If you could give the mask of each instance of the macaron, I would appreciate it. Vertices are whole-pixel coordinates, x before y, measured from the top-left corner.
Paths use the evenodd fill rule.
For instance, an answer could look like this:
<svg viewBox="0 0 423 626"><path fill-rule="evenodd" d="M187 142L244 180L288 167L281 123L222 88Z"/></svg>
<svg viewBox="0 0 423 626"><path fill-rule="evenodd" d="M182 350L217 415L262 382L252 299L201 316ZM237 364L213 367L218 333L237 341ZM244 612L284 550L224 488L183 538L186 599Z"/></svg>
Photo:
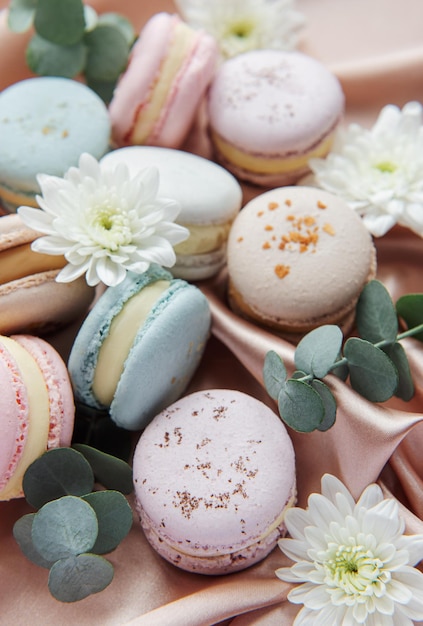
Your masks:
<svg viewBox="0 0 423 626"><path fill-rule="evenodd" d="M284 517L288 508L294 504L296 497L295 455L291 440L281 420L267 405L247 394L227 389L214 389L192 393L182 398L158 414L141 435L134 453L133 470L136 505L146 537L154 549L166 560L187 571L210 575L225 574L244 569L266 557L286 531Z"/></svg>
<svg viewBox="0 0 423 626"><path fill-rule="evenodd" d="M30 335L15 335L10 337L0 336L0 376L2 387L0 398L0 493L0 500L8 500L22 496L22 480L27 467L47 450L56 447L70 445L73 431L75 411L72 388L65 364L56 350L44 340Z"/></svg>
<svg viewBox="0 0 423 626"><path fill-rule="evenodd" d="M11 214L0 217L0 333L5 334L28 332L38 335L54 331L85 314L94 298L95 290L87 285L84 276L70 283L59 283L55 280L60 270L66 263L64 257L40 254L31 250L31 243L40 236L38 232L28 228L17 214Z"/></svg>
<svg viewBox="0 0 423 626"><path fill-rule="evenodd" d="M144 146L131 146L111 151L100 161L113 167L120 162L125 162L132 175L149 166L156 166L159 171L159 194L177 200L182 208L176 221L189 229L190 234L187 240L175 246L176 262L171 271L174 276L187 280L199 280L211 277L219 271L226 262L226 245L230 227L242 204L242 189L235 177L222 167L211 161L191 153L169 148Z"/></svg>
<svg viewBox="0 0 423 626"><path fill-rule="evenodd" d="M297 51L267 50L253 50L239 55L221 64L213 80L208 93L207 104L209 132L216 159L239 178L258 185L273 187L294 183L309 170L308 162L311 157L324 157L330 150L336 129L344 111L344 95L338 79L318 60Z"/></svg>
<svg viewBox="0 0 423 626"><path fill-rule="evenodd" d="M167 271L156 265L151 265L148 271L141 275L129 274L125 280L115 287L109 287L98 300L85 319L71 349L68 366L77 402L88 407L107 411L118 426L130 430L138 430L144 428L157 412L178 398L185 390L200 361L210 333L211 317L207 299L197 287L180 279L176 279Z"/></svg>
<svg viewBox="0 0 423 626"><path fill-rule="evenodd" d="M36 176L40 173L61 177L72 166L77 166L81 154L86 151L98 159L109 149L110 131L111 127L107 107L95 92L82 83L67 78L55 77L36 77L15 83L0 93L0 200L9 211L14 211L19 205L37 206L36 196L40 191Z"/></svg>
<svg viewBox="0 0 423 626"><path fill-rule="evenodd" d="M359 216L341 198L316 188L303 186L287 186L268 191L251 200L238 215L233 224L228 238L228 297L231 308L239 315L268 328L294 341L317 326L325 324L338 324L346 334L353 324L356 304L363 287L376 274L376 253L372 238Z"/></svg>
<svg viewBox="0 0 423 626"><path fill-rule="evenodd" d="M114 146L137 145L145 144L174 148L180 147L192 125L199 105L214 74L218 57L218 48L214 38L202 30L193 29L180 19L178 15L161 12L152 16L144 26L132 50L127 69L120 78L110 103L109 110L112 123L112 135Z"/></svg>

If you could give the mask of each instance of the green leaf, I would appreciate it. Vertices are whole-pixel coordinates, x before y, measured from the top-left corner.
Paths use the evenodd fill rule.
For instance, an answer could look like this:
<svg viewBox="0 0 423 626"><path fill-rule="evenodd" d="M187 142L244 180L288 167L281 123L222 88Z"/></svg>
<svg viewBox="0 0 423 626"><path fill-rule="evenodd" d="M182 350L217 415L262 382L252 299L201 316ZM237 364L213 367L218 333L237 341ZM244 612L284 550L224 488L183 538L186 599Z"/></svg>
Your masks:
<svg viewBox="0 0 423 626"><path fill-rule="evenodd" d="M83 455L90 465L97 481L108 489L116 490L129 495L133 490L133 477L132 468L124 461L106 453L85 444L73 444L73 448Z"/></svg>
<svg viewBox="0 0 423 626"><path fill-rule="evenodd" d="M99 24L106 25L110 25L116 28L121 32L130 48L133 44L136 37L132 22L122 15L118 13L112 12L104 13L100 15L98 20Z"/></svg>
<svg viewBox="0 0 423 626"><path fill-rule="evenodd" d="M278 406L280 415L283 421L289 426L295 430L301 432L310 432L314 430L323 422L324 416L324 406L320 396L308 383L293 379L289 379L281 390L278 399Z"/></svg>
<svg viewBox="0 0 423 626"><path fill-rule="evenodd" d="M85 24L84 9L82 0L38 0L38 4L35 12L34 25L36 32L42 37L53 43L61 45L72 45L81 41L85 30Z"/></svg>
<svg viewBox="0 0 423 626"><path fill-rule="evenodd" d="M41 76L59 76L67 78L72 78L82 72L85 66L87 51L85 46L80 42L73 45L65 46L61 46L50 42L36 34L29 41L26 51L26 58L27 64L31 71Z"/></svg>
<svg viewBox="0 0 423 626"><path fill-rule="evenodd" d="M382 402L387 400L393 396L398 386L398 374L394 365L387 355L380 349L374 346L369 342L352 336L345 344L344 349L344 354L348 361L350 373L350 380L352 388L367 399L373 402Z"/></svg>
<svg viewBox="0 0 423 626"><path fill-rule="evenodd" d="M97 515L98 525L98 534L96 542L90 551L97 554L103 554L114 550L129 532L132 526L133 518L132 509L123 495L117 491L107 491L102 491L94 492L83 497L83 499L91 505Z"/></svg>
<svg viewBox="0 0 423 626"><path fill-rule="evenodd" d="M337 407L335 398L327 385L320 380L314 379L311 383L312 387L319 395L323 403L324 409L324 417L321 423L316 427L320 431L327 431L334 425L336 418L336 413Z"/></svg>
<svg viewBox="0 0 423 626"><path fill-rule="evenodd" d="M382 348L394 364L396 367L398 373L399 381L395 395L405 401L409 401L414 395L414 386L407 356L403 346L398 342Z"/></svg>
<svg viewBox="0 0 423 626"><path fill-rule="evenodd" d="M266 353L263 370L263 376L265 387L271 398L277 400L281 389L287 378L287 374L285 366L280 356L275 351L271 350Z"/></svg>
<svg viewBox="0 0 423 626"><path fill-rule="evenodd" d="M27 31L32 25L38 0L10 0L8 11L8 26L12 32L21 33Z"/></svg>
<svg viewBox="0 0 423 626"><path fill-rule="evenodd" d="M129 46L125 37L119 29L112 25L100 23L91 31L86 34L84 40L88 48L88 52L85 73L88 80L105 81L112 81L117 79L126 67L129 54Z"/></svg>
<svg viewBox="0 0 423 626"><path fill-rule="evenodd" d="M106 105L109 104L113 96L114 92L117 82L116 80L108 81L99 81L89 77L85 77L87 86L93 90L103 101Z"/></svg>
<svg viewBox="0 0 423 626"><path fill-rule="evenodd" d="M112 564L101 556L90 554L81 554L81 555L70 557L57 561L50 570L48 584L50 592L56 599L62 602L73 602L81 600L92 594L100 592L110 584L113 578L114 572Z"/></svg>
<svg viewBox="0 0 423 626"><path fill-rule="evenodd" d="M82 454L71 448L57 448L49 450L31 464L25 472L23 480L23 488L26 500L36 509L50 501L65 495L81 496L92 491L94 484L94 476L90 465Z"/></svg>
<svg viewBox="0 0 423 626"><path fill-rule="evenodd" d="M89 551L95 543L98 532L98 523L96 514L92 507L82 499L74 496L66 496L44 505L35 516L32 525L32 539L35 549L45 558L52 561Z"/></svg>
<svg viewBox="0 0 423 626"><path fill-rule="evenodd" d="M26 557L32 562L39 566L49 569L55 561L46 560L35 548L32 539L32 526L34 518L36 514L32 513L23 516L16 521L13 527L13 535L21 550Z"/></svg>
<svg viewBox="0 0 423 626"><path fill-rule="evenodd" d="M324 325L315 329L302 338L297 347L295 353L295 364L297 369L302 370L318 378L323 378L330 370L337 358L342 345L343 336L340 327L333 325Z"/></svg>
<svg viewBox="0 0 423 626"><path fill-rule="evenodd" d="M423 294L409 294L399 298L396 303L396 309L398 314L405 322L408 329L414 328L423 324ZM423 329L420 333L413 335L414 338L423 341Z"/></svg>
<svg viewBox="0 0 423 626"><path fill-rule="evenodd" d="M377 343L383 340L395 342L398 331L398 320L394 304L385 286L379 280L372 280L363 288L358 301L356 309L356 323L359 334L362 338L372 343Z"/></svg>

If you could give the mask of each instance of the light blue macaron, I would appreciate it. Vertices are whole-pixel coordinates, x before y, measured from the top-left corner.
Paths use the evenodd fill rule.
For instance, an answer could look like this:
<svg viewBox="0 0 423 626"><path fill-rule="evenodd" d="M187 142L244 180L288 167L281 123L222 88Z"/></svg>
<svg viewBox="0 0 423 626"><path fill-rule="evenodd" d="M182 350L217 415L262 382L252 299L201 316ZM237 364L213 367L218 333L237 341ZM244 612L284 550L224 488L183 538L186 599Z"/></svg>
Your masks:
<svg viewBox="0 0 423 626"><path fill-rule="evenodd" d="M108 150L111 128L107 107L98 95L87 86L74 80L58 77L37 77L21 81L10 86L0 93L0 194L3 204L11 211L21 204L36 206L35 195L41 191L36 179L37 174L42 173L61 177L72 166L77 166L81 154L86 151L99 160Z"/></svg>
<svg viewBox="0 0 423 626"><path fill-rule="evenodd" d="M141 275L128 274L127 278L116 287L109 287L99 299L84 321L72 347L68 363L68 367L74 390L76 401L95 409L107 409L111 417L117 425L128 430L139 430L144 428L157 413L168 406L183 394L199 364L210 333L211 315L207 299L197 287L181 279L176 279L166 270L153 264L147 272ZM149 285L160 280L169 281L169 285L154 304L146 319L139 327L126 360L110 406L106 406L97 399L93 391L94 375L100 349L111 328L112 321L123 308L129 299Z"/></svg>

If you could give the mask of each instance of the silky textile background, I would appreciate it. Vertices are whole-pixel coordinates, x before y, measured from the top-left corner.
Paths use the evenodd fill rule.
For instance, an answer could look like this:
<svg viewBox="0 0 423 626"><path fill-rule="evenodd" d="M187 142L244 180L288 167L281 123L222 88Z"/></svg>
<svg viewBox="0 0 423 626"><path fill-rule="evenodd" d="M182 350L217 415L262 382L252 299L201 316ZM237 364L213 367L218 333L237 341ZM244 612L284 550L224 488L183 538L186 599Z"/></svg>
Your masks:
<svg viewBox="0 0 423 626"><path fill-rule="evenodd" d="M12 524L29 509L23 501L0 503L0 624L19 626L51 626L61 624L116 626L208 626L222 622L234 626L290 626L298 609L284 600L290 587L275 577L274 570L288 562L277 548L261 563L243 572L228 576L212 578L186 573L165 562L149 547L137 522L124 542L109 557L115 567L115 579L105 591L75 604L61 604L51 597L47 589L47 571L33 565L23 557L12 536ZM411 362L416 389L415 397L408 403L395 401L378 406L367 402L338 380L330 381L339 405L336 426L327 433L292 434L297 460L299 503L305 505L309 492L320 489L320 478L324 472L334 473L343 480L356 496L370 482L378 480L387 496L392 495L400 501L408 532L423 532L423 346L412 339L404 342ZM423 100L423 0L298 0L298 7L308 19L299 48L325 63L341 80L347 99L347 108L344 123L355 121L369 126L373 123L381 107L389 103L401 105L410 100ZM200 368L188 391L216 387L235 388L252 394L273 406L262 385L263 358L268 349L275 349L292 369L293 349L288 343L239 319L228 310L225 300L226 277L224 271L220 276L201 285L210 302L213 314L213 333ZM404 229L396 228L377 242L379 276L396 300L400 294L423 291L423 241ZM16 36L7 31L3 12L0 16L0 89L27 76L23 51L28 35ZM174 11L172 2L139 0L92 0L92 5L100 11L116 10L127 15L139 29L149 16L160 10ZM200 116L184 148L211 157L203 120ZM79 325L75 325L49 339L66 358ZM244 203L262 190L244 185Z"/></svg>

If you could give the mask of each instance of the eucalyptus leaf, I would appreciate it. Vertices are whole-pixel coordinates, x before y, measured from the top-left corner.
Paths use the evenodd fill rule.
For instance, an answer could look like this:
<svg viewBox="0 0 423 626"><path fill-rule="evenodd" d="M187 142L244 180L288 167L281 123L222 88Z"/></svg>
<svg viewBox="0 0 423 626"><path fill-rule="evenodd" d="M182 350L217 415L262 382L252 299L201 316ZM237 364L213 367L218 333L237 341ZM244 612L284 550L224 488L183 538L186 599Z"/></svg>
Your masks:
<svg viewBox="0 0 423 626"><path fill-rule="evenodd" d="M81 444L75 443L72 447L83 455L90 465L97 481L108 489L116 490L129 495L133 490L133 477L132 468L124 461L106 453L85 444Z"/></svg>
<svg viewBox="0 0 423 626"><path fill-rule="evenodd" d="M281 389L287 378L287 372L284 364L280 356L275 351L271 350L266 353L263 370L263 376L265 387L271 398L277 400Z"/></svg>
<svg viewBox="0 0 423 626"><path fill-rule="evenodd" d="M372 343L377 343L384 340L391 342L395 342L398 331L398 322L396 310L392 300L385 286L379 280L371 280L363 289L360 295L356 308L356 324L360 337Z"/></svg>
<svg viewBox="0 0 423 626"><path fill-rule="evenodd" d="M44 558L35 548L32 539L32 526L34 518L36 514L32 513L23 516L16 521L13 527L13 535L20 548L23 553L29 560L37 565L48 569L53 565L54 561L50 561Z"/></svg>
<svg viewBox="0 0 423 626"><path fill-rule="evenodd" d="M387 400L393 396L398 386L398 374L395 366L386 354L380 349L376 347L371 343L359 338L351 337L346 342L344 348L344 354L347 359L350 373L350 380L352 388L367 399L373 402L382 402Z"/></svg>
<svg viewBox="0 0 423 626"><path fill-rule="evenodd" d="M322 381L315 379L310 383L313 388L319 395L323 403L324 409L324 417L321 423L316 427L320 431L327 431L334 425L336 418L336 412L337 408L336 401L329 387Z"/></svg>
<svg viewBox="0 0 423 626"><path fill-rule="evenodd" d="M396 303L396 308L398 315L406 322L408 330L423 324L423 294L408 294L399 298ZM423 341L423 331L413 335L414 338Z"/></svg>
<svg viewBox="0 0 423 626"><path fill-rule="evenodd" d="M89 80L103 81L112 81L117 79L126 67L130 48L126 39L119 28L110 24L103 24L99 23L94 29L85 35L84 40L88 50L85 74Z"/></svg>
<svg viewBox="0 0 423 626"><path fill-rule="evenodd" d="M69 557L60 560L55 563L50 570L48 584L50 592L56 599L62 602L73 602L81 600L92 594L100 592L110 584L114 576L114 572L112 564L101 556L90 554L82 554L77 556Z"/></svg>
<svg viewBox="0 0 423 626"><path fill-rule="evenodd" d="M104 554L115 549L126 536L129 532L132 526L133 518L132 510L126 499L120 492L116 491L107 490L94 492L82 497L95 511L98 522L98 534L96 542L90 551L96 554Z"/></svg>
<svg viewBox="0 0 423 626"><path fill-rule="evenodd" d="M313 330L303 337L296 348L295 355L295 364L297 369L302 370L318 378L322 378L327 375L336 360L342 345L343 336L340 328L335 325L323 325Z"/></svg>
<svg viewBox="0 0 423 626"><path fill-rule="evenodd" d="M278 399L278 406L280 415L283 421L289 426L295 430L301 432L310 432L316 429L324 421L324 405L320 396L309 384L295 379L289 379L281 390Z"/></svg>
<svg viewBox="0 0 423 626"><path fill-rule="evenodd" d="M91 77L85 77L87 86L93 90L103 101L104 103L109 104L112 98L117 84L117 80L107 81L102 81L96 80Z"/></svg>
<svg viewBox="0 0 423 626"><path fill-rule="evenodd" d="M42 76L59 76L67 78L72 78L81 73L85 66L87 54L86 46L80 42L73 45L65 46L61 46L48 41L36 34L29 41L26 51L26 59L28 67L36 74Z"/></svg>
<svg viewBox="0 0 423 626"><path fill-rule="evenodd" d="M46 452L28 467L23 477L23 489L26 500L35 508L39 508L48 502L66 495L72 495L79 496L91 492L94 486L94 476L90 465L81 453L71 448L55 448Z"/></svg>
<svg viewBox="0 0 423 626"><path fill-rule="evenodd" d="M34 19L34 26L37 33L42 37L53 43L61 45L72 45L81 41L85 30L85 22L84 9L82 0L38 0L37 6Z"/></svg>
<svg viewBox="0 0 423 626"><path fill-rule="evenodd" d="M299 370L295 370L292 375L291 378L294 379L300 379L309 378L309 375L307 374L303 371Z"/></svg>
<svg viewBox="0 0 423 626"><path fill-rule="evenodd" d="M103 25L106 24L111 25L119 30L125 38L127 42L128 46L132 46L136 37L136 35L131 21L119 13L111 12L100 14L98 22Z"/></svg>
<svg viewBox="0 0 423 626"><path fill-rule="evenodd" d="M10 0L8 8L8 26L12 32L21 33L27 31L31 26L34 19L37 2L39 0Z"/></svg>
<svg viewBox="0 0 423 626"><path fill-rule="evenodd" d="M31 536L35 548L45 559L54 561L73 555L77 555L89 551L94 546L98 533L98 523L96 514L92 507L83 499L73 496L65 496L44 505L34 517Z"/></svg>
<svg viewBox="0 0 423 626"><path fill-rule="evenodd" d="M414 395L414 387L407 355L402 345L398 342L382 348L395 365L398 373L399 380L397 389L395 395L405 401L409 401Z"/></svg>

